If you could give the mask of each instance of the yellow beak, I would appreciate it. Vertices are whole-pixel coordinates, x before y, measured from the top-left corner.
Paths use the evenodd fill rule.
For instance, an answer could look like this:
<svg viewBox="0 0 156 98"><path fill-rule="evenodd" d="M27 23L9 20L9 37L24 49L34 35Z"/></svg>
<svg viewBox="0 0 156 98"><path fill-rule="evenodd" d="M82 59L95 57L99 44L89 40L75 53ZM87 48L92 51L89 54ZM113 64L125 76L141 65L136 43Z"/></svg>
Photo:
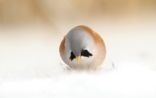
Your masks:
<svg viewBox="0 0 156 98"><path fill-rule="evenodd" d="M82 57L78 56L76 58L77 64L80 64L81 58Z"/></svg>

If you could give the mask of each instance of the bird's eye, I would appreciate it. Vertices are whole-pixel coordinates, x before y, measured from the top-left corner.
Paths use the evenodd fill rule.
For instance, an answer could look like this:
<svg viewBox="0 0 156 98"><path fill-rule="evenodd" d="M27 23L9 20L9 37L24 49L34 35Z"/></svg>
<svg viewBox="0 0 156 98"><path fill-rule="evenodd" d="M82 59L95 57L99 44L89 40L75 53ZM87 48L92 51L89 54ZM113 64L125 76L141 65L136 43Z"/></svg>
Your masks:
<svg viewBox="0 0 156 98"><path fill-rule="evenodd" d="M76 57L73 52L71 52L70 58L71 62L75 57L76 59Z"/></svg>
<svg viewBox="0 0 156 98"><path fill-rule="evenodd" d="M82 50L81 52L81 56L89 57L93 55L87 50Z"/></svg>

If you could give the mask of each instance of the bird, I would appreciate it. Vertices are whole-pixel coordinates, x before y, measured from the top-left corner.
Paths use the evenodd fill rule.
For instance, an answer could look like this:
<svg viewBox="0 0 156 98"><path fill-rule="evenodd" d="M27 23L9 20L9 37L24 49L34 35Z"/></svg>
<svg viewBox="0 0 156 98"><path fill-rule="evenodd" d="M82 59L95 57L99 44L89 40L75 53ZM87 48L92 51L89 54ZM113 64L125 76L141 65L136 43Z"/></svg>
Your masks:
<svg viewBox="0 0 156 98"><path fill-rule="evenodd" d="M63 39L60 44L59 48L59 52L61 57L65 64L67 64L70 69L83 70L96 70L103 62L105 58L106 54L106 47L104 42L101 36L90 28L90 27L83 25L79 25L74 27L63 37Z"/></svg>

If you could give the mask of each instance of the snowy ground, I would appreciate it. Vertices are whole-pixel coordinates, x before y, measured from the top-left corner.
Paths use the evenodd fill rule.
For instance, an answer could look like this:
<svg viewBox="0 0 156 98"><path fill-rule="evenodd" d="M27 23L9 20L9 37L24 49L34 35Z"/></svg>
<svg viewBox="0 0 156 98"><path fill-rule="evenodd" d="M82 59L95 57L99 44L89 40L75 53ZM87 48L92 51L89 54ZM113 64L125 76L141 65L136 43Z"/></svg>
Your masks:
<svg viewBox="0 0 156 98"><path fill-rule="evenodd" d="M10 30L6 29L1 29L0 44L0 98L65 98L63 97L72 98L106 98L156 98L156 44L156 33L155 24L149 24L145 25L139 24L128 24L124 25L118 24L98 24L101 26L92 25L93 29L100 33L105 40L107 48L107 57L106 61L103 65L102 69L95 72L82 72L68 71L64 69L64 64L61 60L59 56L58 49L59 44L63 36L72 26L63 26L59 32L63 32L62 34L54 33L53 34L50 32L57 32L47 29L38 29L42 27L28 29L24 28L11 28ZM114 66L112 69L112 65Z"/></svg>

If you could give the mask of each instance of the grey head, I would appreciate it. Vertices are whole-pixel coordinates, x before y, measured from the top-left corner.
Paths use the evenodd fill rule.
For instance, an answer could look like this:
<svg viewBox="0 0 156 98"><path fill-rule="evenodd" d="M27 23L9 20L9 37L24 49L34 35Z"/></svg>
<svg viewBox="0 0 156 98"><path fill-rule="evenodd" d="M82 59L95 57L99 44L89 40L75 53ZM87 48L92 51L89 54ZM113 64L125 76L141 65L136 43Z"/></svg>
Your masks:
<svg viewBox="0 0 156 98"><path fill-rule="evenodd" d="M69 56L70 60L76 59L74 58L82 56L86 57L89 57L93 55L87 48L91 46L92 44L93 46L93 39L89 33L86 32L88 31L85 31L82 27L78 26L70 30L68 34L66 36L68 43L69 43L70 57Z"/></svg>

